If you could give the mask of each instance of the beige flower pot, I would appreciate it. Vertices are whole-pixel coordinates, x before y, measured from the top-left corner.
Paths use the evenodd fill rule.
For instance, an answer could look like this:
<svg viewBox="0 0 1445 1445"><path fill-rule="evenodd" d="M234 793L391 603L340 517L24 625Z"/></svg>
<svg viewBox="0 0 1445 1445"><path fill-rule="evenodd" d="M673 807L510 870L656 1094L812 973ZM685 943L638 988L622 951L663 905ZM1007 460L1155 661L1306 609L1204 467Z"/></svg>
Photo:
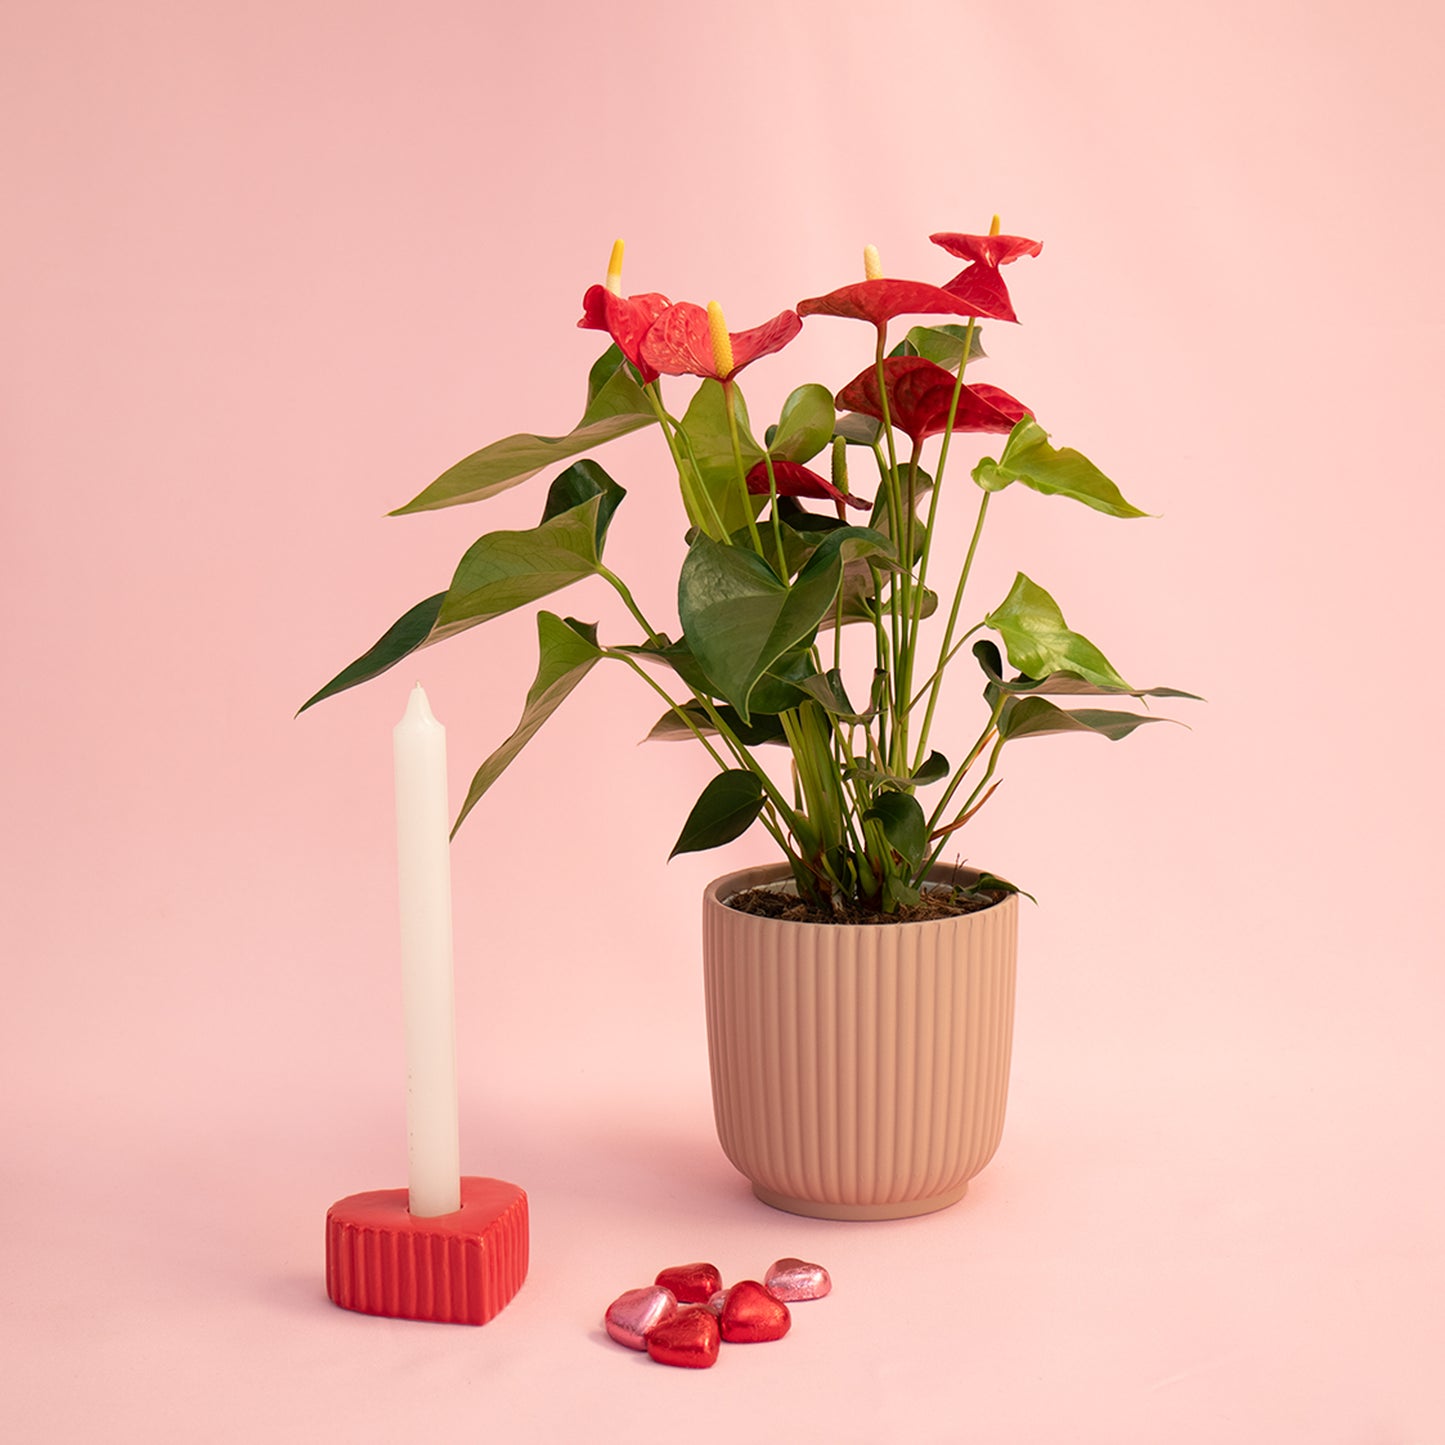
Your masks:
<svg viewBox="0 0 1445 1445"><path fill-rule="evenodd" d="M723 1150L766 1204L802 1215L843 1220L891 1219L932 1212L957 1202L994 1153L1002 1135L1011 1053L1018 909L1016 894L978 913L945 920L893 925L828 926L787 922L736 912L722 901L740 891L783 881L789 872L781 865L739 871L714 881L704 893L704 958L708 1035L716 1122ZM939 881L976 876L967 869L941 868L933 876Z"/></svg>

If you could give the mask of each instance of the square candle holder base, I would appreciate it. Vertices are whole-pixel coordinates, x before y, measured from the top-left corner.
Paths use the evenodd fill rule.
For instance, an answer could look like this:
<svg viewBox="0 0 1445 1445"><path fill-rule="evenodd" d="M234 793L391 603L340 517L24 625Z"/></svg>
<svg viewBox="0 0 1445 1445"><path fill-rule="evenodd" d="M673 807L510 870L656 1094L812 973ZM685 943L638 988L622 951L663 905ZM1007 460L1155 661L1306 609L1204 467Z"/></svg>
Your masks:
<svg viewBox="0 0 1445 1445"><path fill-rule="evenodd" d="M527 1274L529 1246L527 1195L519 1186L491 1178L463 1177L460 1182L461 1208L451 1214L420 1218L409 1213L407 1189L374 1191L347 1196L332 1206L326 1217L326 1277L328 1297L340 1307L372 1315L447 1323L484 1324L498 1314L519 1290Z"/></svg>

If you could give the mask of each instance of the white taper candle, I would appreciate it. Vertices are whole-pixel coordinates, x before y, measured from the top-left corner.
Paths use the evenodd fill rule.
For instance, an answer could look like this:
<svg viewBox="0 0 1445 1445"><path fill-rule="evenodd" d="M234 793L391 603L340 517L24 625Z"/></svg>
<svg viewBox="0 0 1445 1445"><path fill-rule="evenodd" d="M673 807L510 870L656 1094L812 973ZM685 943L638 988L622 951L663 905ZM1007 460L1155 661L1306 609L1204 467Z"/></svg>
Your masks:
<svg viewBox="0 0 1445 1445"><path fill-rule="evenodd" d="M460 1209L460 1164L456 1065L449 836L445 729L433 715L420 683L413 688L404 716L393 731L398 851L398 883L406 1044L409 1210L414 1216L435 1217Z"/></svg>

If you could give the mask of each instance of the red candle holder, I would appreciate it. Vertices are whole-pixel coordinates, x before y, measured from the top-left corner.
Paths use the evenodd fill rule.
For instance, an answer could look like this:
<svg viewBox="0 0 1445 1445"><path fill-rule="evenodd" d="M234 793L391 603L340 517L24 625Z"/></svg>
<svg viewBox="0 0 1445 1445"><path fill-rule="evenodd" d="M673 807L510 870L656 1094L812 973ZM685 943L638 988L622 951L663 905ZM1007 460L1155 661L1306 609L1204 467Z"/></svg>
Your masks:
<svg viewBox="0 0 1445 1445"><path fill-rule="evenodd" d="M406 1188L354 1194L333 1204L326 1217L326 1278L329 1299L342 1308L394 1318L480 1325L494 1318L516 1294L526 1277L529 1249L527 1194L519 1187L497 1179L465 1176L460 1179L461 1208L450 1214L422 1218L410 1214Z"/></svg>

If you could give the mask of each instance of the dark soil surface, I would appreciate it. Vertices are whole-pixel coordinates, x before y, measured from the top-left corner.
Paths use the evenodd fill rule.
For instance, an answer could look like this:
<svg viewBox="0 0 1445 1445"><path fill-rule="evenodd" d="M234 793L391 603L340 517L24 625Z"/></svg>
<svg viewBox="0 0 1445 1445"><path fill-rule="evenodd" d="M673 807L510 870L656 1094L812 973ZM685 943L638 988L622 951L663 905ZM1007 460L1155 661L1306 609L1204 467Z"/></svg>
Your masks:
<svg viewBox="0 0 1445 1445"><path fill-rule="evenodd" d="M984 910L1008 895L1001 889L987 890L974 896L944 887L925 891L920 903L891 914L877 913L846 904L826 908L805 902L792 893L769 888L750 889L726 899L727 906L745 913L786 921L830 925L887 925L903 923L934 921Z"/></svg>

